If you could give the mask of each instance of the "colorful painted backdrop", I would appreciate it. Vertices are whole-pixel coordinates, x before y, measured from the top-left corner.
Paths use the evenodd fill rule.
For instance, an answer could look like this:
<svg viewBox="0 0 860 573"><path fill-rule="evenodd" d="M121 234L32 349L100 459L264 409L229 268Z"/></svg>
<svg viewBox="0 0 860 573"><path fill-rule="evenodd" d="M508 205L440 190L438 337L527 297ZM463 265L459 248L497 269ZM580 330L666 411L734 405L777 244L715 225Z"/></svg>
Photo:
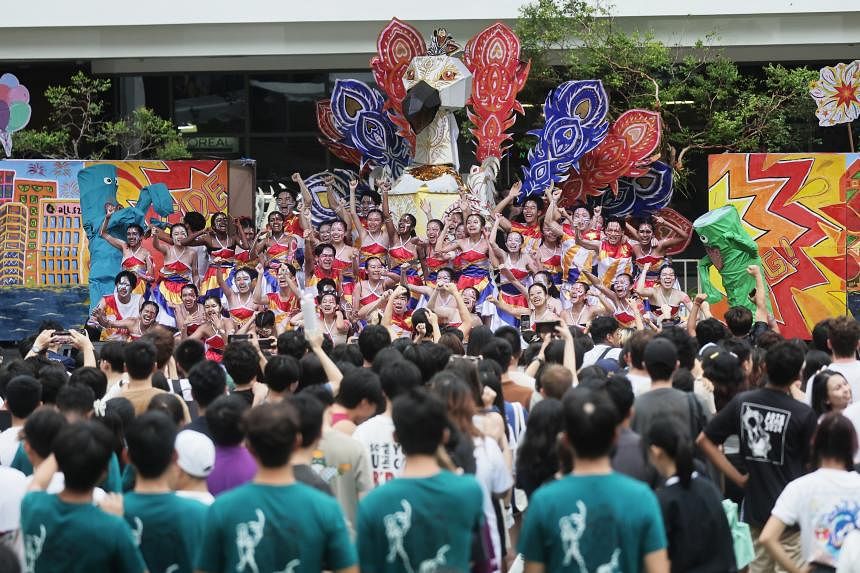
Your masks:
<svg viewBox="0 0 860 573"><path fill-rule="evenodd" d="M826 317L850 313L857 317L860 306L860 203L860 154L723 154L709 156L709 207L713 209L730 203L737 208L747 230L758 244L771 292L774 313L784 336L808 338L815 323ZM719 280L717 273L712 270L712 279Z"/></svg>

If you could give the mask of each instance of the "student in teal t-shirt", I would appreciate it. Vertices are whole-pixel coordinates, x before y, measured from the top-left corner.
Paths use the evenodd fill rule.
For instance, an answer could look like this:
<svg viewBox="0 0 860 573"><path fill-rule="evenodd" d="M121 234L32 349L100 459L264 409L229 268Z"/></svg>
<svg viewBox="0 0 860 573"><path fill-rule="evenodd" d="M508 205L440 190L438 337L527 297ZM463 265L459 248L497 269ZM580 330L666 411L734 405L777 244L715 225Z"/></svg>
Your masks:
<svg viewBox="0 0 860 573"><path fill-rule="evenodd" d="M197 569L209 573L244 571L318 572L324 570L347 573L357 573L357 558L338 503L334 498L296 481L289 463L290 455L297 444L299 423L295 408L288 402L265 403L245 412L242 424L248 449L260 467L253 481L231 490L216 498L207 515L203 542L198 553Z"/></svg>
<svg viewBox="0 0 860 573"><path fill-rule="evenodd" d="M65 489L55 496L42 491L32 491L25 496L21 510L21 527L24 543L26 571L34 573L62 571L66 573L86 573L101 571L140 573L147 569L133 540L131 530L122 518L106 513L94 505L92 495L94 486L105 472L111 452L112 436L104 426L98 423L81 421L65 426L59 433L53 443L53 455L42 463L35 474L31 489L45 489L57 468L64 473Z"/></svg>
<svg viewBox="0 0 860 573"><path fill-rule="evenodd" d="M125 518L131 528L150 572L167 571L174 573L191 573L194 569L195 558L202 536L207 507L198 501L177 496L171 489L171 482L177 471L174 444L177 432L176 426L166 413L159 411L150 411L139 416L130 424L126 434L129 458L137 473L137 478L134 490L123 497L123 510Z"/></svg>
<svg viewBox="0 0 860 573"><path fill-rule="evenodd" d="M539 488L530 501L517 547L524 558L526 573L599 571L648 572L668 572L667 542L657 498L645 484L612 471L609 454L617 433L618 417L615 407L605 392L576 387L566 394L563 402L565 423L564 439L572 449L574 458L574 471L568 476Z"/></svg>
<svg viewBox="0 0 860 573"><path fill-rule="evenodd" d="M392 414L396 437L406 456L402 476L386 483L368 494L359 504L357 521L359 558L362 573L411 573L421 571L469 571L471 562L486 564L489 556L483 542L483 493L477 481L472 476L459 476L441 469L435 457L436 450L444 443L447 424L446 407L439 399L423 390L416 389L394 400ZM477 555L472 552L475 546L483 548Z"/></svg>

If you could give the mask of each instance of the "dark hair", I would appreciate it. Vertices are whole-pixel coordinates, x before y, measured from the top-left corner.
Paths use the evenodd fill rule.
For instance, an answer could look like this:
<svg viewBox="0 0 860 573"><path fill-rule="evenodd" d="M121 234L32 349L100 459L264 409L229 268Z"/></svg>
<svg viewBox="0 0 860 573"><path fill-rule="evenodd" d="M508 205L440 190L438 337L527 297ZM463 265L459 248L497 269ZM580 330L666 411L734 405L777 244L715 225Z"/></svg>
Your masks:
<svg viewBox="0 0 860 573"><path fill-rule="evenodd" d="M247 400L240 396L230 395L217 398L206 409L205 416L214 444L220 446L236 446L242 442L244 435L240 427L240 421L244 412L250 408Z"/></svg>
<svg viewBox="0 0 860 573"><path fill-rule="evenodd" d="M743 388L745 377L740 362L737 357L726 351L721 351L718 347L708 352L702 357L703 374L714 386L714 395L715 406L718 412Z"/></svg>
<svg viewBox="0 0 860 573"><path fill-rule="evenodd" d="M657 335L658 338L663 338L672 342L676 348L679 367L688 369L692 371L695 366L695 359L698 352L698 346L696 340L687 333L685 329L677 326L666 326Z"/></svg>
<svg viewBox="0 0 860 573"><path fill-rule="evenodd" d="M778 332L771 330L766 330L757 337L755 342L756 346L761 349L766 351L776 344L785 340Z"/></svg>
<svg viewBox="0 0 860 573"><path fill-rule="evenodd" d="M179 368L187 375L194 366L205 359L205 347L203 343L198 340L190 338L186 338L176 346L174 353L174 357Z"/></svg>
<svg viewBox="0 0 860 573"><path fill-rule="evenodd" d="M631 382L624 374L616 373L608 377L604 385L604 389L614 404L618 413L620 420L626 419L630 412L635 400Z"/></svg>
<svg viewBox="0 0 860 573"><path fill-rule="evenodd" d="M329 243L320 243L315 246L313 250L314 257L320 257L322 253L325 249L331 249L333 257L336 253L336 249Z"/></svg>
<svg viewBox="0 0 860 573"><path fill-rule="evenodd" d="M100 399L104 397L107 389L107 377L102 371L94 367L81 367L74 370L69 377L69 385L80 384L87 386L93 391L94 399Z"/></svg>
<svg viewBox="0 0 860 573"><path fill-rule="evenodd" d="M300 393L289 397L288 400L295 408L298 414L299 424L299 429L301 436L301 447L306 448L310 446L319 439L322 433L322 428L325 406L319 399L308 393Z"/></svg>
<svg viewBox="0 0 860 573"><path fill-rule="evenodd" d="M498 338L501 338L507 341L511 348L511 353L513 358L519 358L522 351L521 343L522 337L521 333L518 330L511 326L502 326L496 330L492 335ZM506 364L503 368L507 368Z"/></svg>
<svg viewBox="0 0 860 573"><path fill-rule="evenodd" d="M472 437L477 437L482 435L474 424L473 419L476 413L477 405L474 400L474 394L472 390L455 371L446 370L435 374L429 383L430 389L446 403L449 418L458 431Z"/></svg>
<svg viewBox="0 0 860 573"><path fill-rule="evenodd" d="M246 435L249 448L262 466L268 468L278 468L287 464L295 446L300 427L299 416L294 406L288 401L266 403L248 410L242 418L241 428Z"/></svg>
<svg viewBox="0 0 860 573"><path fill-rule="evenodd" d="M266 385L272 390L276 392L283 392L299 380L301 370L298 362L293 356L283 355L275 355L268 360L264 370L264 380Z"/></svg>
<svg viewBox="0 0 860 573"><path fill-rule="evenodd" d="M831 318L826 318L815 324L811 332L812 344L814 349L828 354L829 355L831 351L827 344L829 339L829 331Z"/></svg>
<svg viewBox="0 0 860 573"><path fill-rule="evenodd" d="M495 394L493 406L503 419L506 436L510 441L511 435L511 429L508 424L505 403L501 382L501 375L502 371L498 364L494 361L488 360L480 360L477 367L478 373L478 377L482 391L485 386L491 388Z"/></svg>
<svg viewBox="0 0 860 573"><path fill-rule="evenodd" d="M389 361L380 368L378 374L382 390L386 398L390 401L392 401L402 394L422 385L423 381L420 369L412 363L403 359L393 361Z"/></svg>
<svg viewBox="0 0 860 573"><path fill-rule="evenodd" d="M72 413L84 416L93 411L93 405L95 398L93 390L88 386L81 384L67 384L57 392L56 404L60 412L64 414Z"/></svg>
<svg viewBox="0 0 860 573"><path fill-rule="evenodd" d="M336 397L336 403L350 409L357 407L362 400L366 400L369 402L378 406L384 406L385 402L379 378L374 372L366 369L357 369L345 373L341 382L339 391Z"/></svg>
<svg viewBox="0 0 860 573"><path fill-rule="evenodd" d="M392 414L397 439L406 455L434 455L438 447L443 443L444 435L448 420L445 404L437 397L422 388L415 388L397 398L393 401Z"/></svg>
<svg viewBox="0 0 860 573"><path fill-rule="evenodd" d="M11 379L6 388L6 397L5 406L15 418L23 419L27 418L40 404L43 388L39 381L31 376L25 375L18 375Z"/></svg>
<svg viewBox="0 0 860 573"><path fill-rule="evenodd" d="M227 218L229 223L229 219L228 217L224 212L220 211L213 213L210 216L209 221L210 227L214 228L214 223L216 218L220 216Z"/></svg>
<svg viewBox="0 0 860 573"><path fill-rule="evenodd" d="M173 460L175 439L177 432L177 426L164 411L147 411L136 417L127 429L125 433L129 457L137 472L144 478L156 478L165 473Z"/></svg>
<svg viewBox="0 0 860 573"><path fill-rule="evenodd" d="M563 401L565 420L565 431L568 439L573 448L576 457L587 459L595 459L608 455L614 440L616 428L620 421L616 408L605 392L576 387L570 390L565 396Z"/></svg>
<svg viewBox="0 0 860 573"><path fill-rule="evenodd" d="M778 343L773 346L766 352L765 359L768 381L775 386L784 387L788 386L799 378L805 355L804 352L791 342L784 341Z"/></svg>
<svg viewBox="0 0 860 573"><path fill-rule="evenodd" d="M589 330L592 338L595 344L601 344L606 342L607 337L614 333L619 327L618 321L612 316L598 316L593 319Z"/></svg>
<svg viewBox="0 0 860 573"><path fill-rule="evenodd" d="M30 448L34 451L42 458L47 458L51 453L53 443L60 430L67 425L67 420L61 413L52 408L40 408L33 412L27 419L23 427L23 436Z"/></svg>
<svg viewBox="0 0 860 573"><path fill-rule="evenodd" d="M156 349L153 343L148 340L142 338L126 344L123 355L126 369L130 378L139 380L147 378L151 376L156 365Z"/></svg>
<svg viewBox="0 0 860 573"><path fill-rule="evenodd" d="M671 417L656 418L649 428L646 440L649 445L661 448L676 464L676 474L683 488L689 488L694 467L693 462L693 444L688 430L679 426L678 421Z"/></svg>
<svg viewBox="0 0 860 573"><path fill-rule="evenodd" d="M624 343L622 354L628 356L630 366L639 369L644 369L643 360L644 351L647 344L654 336L654 332L647 330L639 330L632 333L628 339Z"/></svg>
<svg viewBox="0 0 860 573"><path fill-rule="evenodd" d="M124 358L124 349L127 343L116 341L108 341L103 344L99 350L99 360L104 360L108 362L112 371L117 372L123 372L125 367Z"/></svg>
<svg viewBox="0 0 860 573"><path fill-rule="evenodd" d="M680 367L672 374L671 381L672 387L683 392L694 392L695 388L695 377L690 370Z"/></svg>
<svg viewBox="0 0 860 573"><path fill-rule="evenodd" d="M169 416L174 423L179 427L185 425L185 414L181 400L177 395L167 392L154 395L151 399L146 411L157 411L162 412Z"/></svg>
<svg viewBox="0 0 860 573"><path fill-rule="evenodd" d="M206 220L203 214L195 211L189 211L184 214L183 219L184 224L186 225L178 224L182 226L187 226L186 231L189 227L194 232L204 229L206 225Z"/></svg>
<svg viewBox="0 0 860 573"><path fill-rule="evenodd" d="M563 430L564 422L564 409L561 401L551 398L538 402L529 414L523 439L517 450L516 467L517 482L529 495L541 485L552 480L559 468L560 464L558 453L558 434Z"/></svg>
<svg viewBox="0 0 860 573"><path fill-rule="evenodd" d="M426 382L437 373L445 369L452 354L448 348L433 342L425 341L420 344L413 346L411 350L404 351L404 357L416 364L421 372L423 381Z"/></svg>
<svg viewBox="0 0 860 573"><path fill-rule="evenodd" d="M347 344L338 344L333 347L330 357L335 363L342 362L350 363L357 367L361 367L363 364L363 358L359 346L353 343Z"/></svg>
<svg viewBox="0 0 860 573"><path fill-rule="evenodd" d="M110 399L105 404L105 416L115 416L119 419L123 429L129 427L135 416L135 410L133 405L127 398L118 396Z"/></svg>
<svg viewBox="0 0 860 573"><path fill-rule="evenodd" d="M144 334L140 339L151 341L156 350L156 364L158 369L163 369L166 365L173 354L175 339L172 333L162 326L155 326Z"/></svg>
<svg viewBox="0 0 860 573"><path fill-rule="evenodd" d="M248 384L255 378L259 376L259 357L256 349L248 342L242 341L238 341L227 344L222 357L222 364L237 386Z"/></svg>
<svg viewBox="0 0 860 573"><path fill-rule="evenodd" d="M218 363L208 360L203 360L195 365L188 373L188 377L192 399L202 408L206 408L217 398L224 395L226 387L226 376L224 370Z"/></svg>
<svg viewBox="0 0 860 573"><path fill-rule="evenodd" d="M590 378L594 378L604 382L608 379L608 373L606 369L601 366L596 364L593 364L581 369L578 376L581 382Z"/></svg>
<svg viewBox="0 0 860 573"><path fill-rule="evenodd" d="M304 355L299 362L300 371L299 384L297 390L299 391L309 386L326 384L328 377L322 363L317 355L312 353Z"/></svg>
<svg viewBox="0 0 860 573"><path fill-rule="evenodd" d="M21 573L21 562L19 557L13 549L9 545L0 545L0 571L4 571L6 573Z"/></svg>
<svg viewBox="0 0 860 573"><path fill-rule="evenodd" d="M62 364L51 361L51 363L45 365L39 370L37 377L42 387L41 398L43 404L55 404L57 395L60 389L68 383L68 376L66 371Z"/></svg>
<svg viewBox="0 0 860 573"><path fill-rule="evenodd" d="M492 360L499 365L503 373L508 370L513 355L511 347L505 338L495 337L485 344L481 351L481 354L485 360Z"/></svg>
<svg viewBox="0 0 860 573"><path fill-rule="evenodd" d="M456 355L461 356L465 354L465 347L462 338L462 332L457 329L455 330L444 330L444 328L439 339L438 344L448 349L452 355Z"/></svg>
<svg viewBox="0 0 860 573"><path fill-rule="evenodd" d="M277 339L277 354L293 356L296 360L300 360L306 353L309 347L307 341L302 333L297 331L288 331L279 335Z"/></svg>
<svg viewBox="0 0 860 573"><path fill-rule="evenodd" d="M112 452L113 438L110 431L101 423L90 421L80 421L65 426L57 434L52 447L59 469L64 475L66 489L77 492L90 491L102 478L106 471Z"/></svg>
<svg viewBox="0 0 860 573"><path fill-rule="evenodd" d="M676 345L671 341L657 336L646 345L644 360L645 367L649 375L652 380L670 380L673 373L678 368L678 357Z"/></svg>
<svg viewBox="0 0 860 573"><path fill-rule="evenodd" d="M491 329L483 325L479 325L471 330L469 334L469 339L466 348L466 354L469 356L480 356L484 346L488 342L493 339L494 335Z"/></svg>
<svg viewBox="0 0 860 573"><path fill-rule="evenodd" d="M846 316L839 316L831 320L829 324L828 338L834 357L854 357L860 340L860 325L854 318Z"/></svg>
<svg viewBox="0 0 860 573"><path fill-rule="evenodd" d="M831 376L839 376L845 379L845 376L840 372L827 369L816 374L811 381L812 386L811 397L811 405L814 411L820 416L832 410L832 407L828 401L828 382Z"/></svg>
<svg viewBox="0 0 860 573"><path fill-rule="evenodd" d="M469 388L472 394L473 400L477 408L481 409L483 405L482 393L483 389L479 376L477 362L458 355L452 355L449 360L448 364L443 372L452 372L458 376Z"/></svg>
<svg viewBox="0 0 860 573"><path fill-rule="evenodd" d="M727 331L725 325L717 319L711 317L701 321L695 326L696 338L699 346L701 347L709 343L717 343L725 339L727 335Z"/></svg>
<svg viewBox="0 0 860 573"><path fill-rule="evenodd" d="M823 367L828 366L832 363L832 358L829 353L818 350L811 350L806 353L801 378L802 386L805 392L807 383L809 383L811 377L820 371Z"/></svg>
<svg viewBox="0 0 860 573"><path fill-rule="evenodd" d="M753 347L746 339L736 338L726 338L720 342L720 346L727 351L733 353L737 357L739 364L751 359Z"/></svg>
<svg viewBox="0 0 860 573"><path fill-rule="evenodd" d="M826 414L820 419L812 440L812 457L819 465L823 459L840 460L844 465L846 470L850 471L853 467L853 458L858 446L856 431L852 422L841 414L833 412Z"/></svg>
<svg viewBox="0 0 860 573"><path fill-rule="evenodd" d="M265 310L258 313L254 319L254 323L257 328L270 328L274 326L276 321L275 313L271 310Z"/></svg>
<svg viewBox="0 0 860 573"><path fill-rule="evenodd" d="M724 318L729 329L732 335L740 337L748 335L753 325L753 314L749 309L743 306L733 306L726 311Z"/></svg>
<svg viewBox="0 0 860 573"><path fill-rule="evenodd" d="M122 278L126 278L128 280L131 290L135 288L138 282L137 276L133 272L126 270L122 270L115 276L114 283L116 287Z"/></svg>
<svg viewBox="0 0 860 573"><path fill-rule="evenodd" d="M368 325L359 335L358 340L358 344L365 362L371 363L378 352L383 348L391 344L391 336L388 330L384 327L380 325Z"/></svg>

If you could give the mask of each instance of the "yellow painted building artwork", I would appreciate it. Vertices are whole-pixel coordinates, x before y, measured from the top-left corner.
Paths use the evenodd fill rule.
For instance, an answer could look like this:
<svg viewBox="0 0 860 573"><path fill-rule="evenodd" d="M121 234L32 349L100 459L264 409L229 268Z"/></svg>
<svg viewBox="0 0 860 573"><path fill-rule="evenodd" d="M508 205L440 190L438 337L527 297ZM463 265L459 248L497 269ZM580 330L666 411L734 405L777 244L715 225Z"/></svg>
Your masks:
<svg viewBox="0 0 860 573"><path fill-rule="evenodd" d="M80 200L66 199L40 199L39 204L37 259L39 284L47 286L86 284L88 274L87 245L86 235L81 227L80 208Z"/></svg>

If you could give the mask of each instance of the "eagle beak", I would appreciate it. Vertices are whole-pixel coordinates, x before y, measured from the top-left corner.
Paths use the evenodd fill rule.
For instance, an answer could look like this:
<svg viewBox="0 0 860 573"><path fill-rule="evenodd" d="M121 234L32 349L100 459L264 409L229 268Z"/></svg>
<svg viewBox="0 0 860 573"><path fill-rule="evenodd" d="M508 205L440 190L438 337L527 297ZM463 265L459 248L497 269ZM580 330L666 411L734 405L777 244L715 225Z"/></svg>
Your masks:
<svg viewBox="0 0 860 573"><path fill-rule="evenodd" d="M402 104L402 109L405 117L416 134L419 133L429 125L433 120L441 104L439 92L424 81L420 82L408 90Z"/></svg>

